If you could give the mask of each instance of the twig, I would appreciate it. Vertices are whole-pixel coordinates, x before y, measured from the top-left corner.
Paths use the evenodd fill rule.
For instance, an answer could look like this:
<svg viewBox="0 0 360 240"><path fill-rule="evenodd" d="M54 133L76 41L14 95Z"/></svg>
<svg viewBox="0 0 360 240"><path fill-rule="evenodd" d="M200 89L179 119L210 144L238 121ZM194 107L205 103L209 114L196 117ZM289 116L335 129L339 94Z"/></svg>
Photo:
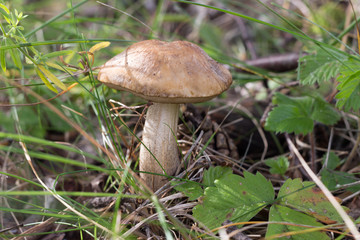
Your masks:
<svg viewBox="0 0 360 240"><path fill-rule="evenodd" d="M298 66L298 58L302 56L297 53L288 53L286 54L281 54L273 55L265 57L261 57L256 59L245 61L245 64L249 66L260 68L270 71L279 73L284 72L285 72L296 69ZM243 70L238 68L234 69L239 72L243 72Z"/></svg>

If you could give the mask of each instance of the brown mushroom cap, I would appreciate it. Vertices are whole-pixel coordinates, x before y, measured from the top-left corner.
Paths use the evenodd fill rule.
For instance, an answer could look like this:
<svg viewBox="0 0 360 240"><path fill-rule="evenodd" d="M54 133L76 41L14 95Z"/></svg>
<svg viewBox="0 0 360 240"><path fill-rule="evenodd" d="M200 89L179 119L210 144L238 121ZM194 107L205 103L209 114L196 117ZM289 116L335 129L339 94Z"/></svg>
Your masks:
<svg viewBox="0 0 360 240"><path fill-rule="evenodd" d="M194 44L186 41L165 42L157 40L146 40L132 45L122 52L108 61L102 67L98 75L98 80L110 87L116 89L129 91L145 99L156 102L165 103L180 103L201 102L206 101L218 95L230 87L232 80L230 72L225 67L209 57L201 48Z"/></svg>

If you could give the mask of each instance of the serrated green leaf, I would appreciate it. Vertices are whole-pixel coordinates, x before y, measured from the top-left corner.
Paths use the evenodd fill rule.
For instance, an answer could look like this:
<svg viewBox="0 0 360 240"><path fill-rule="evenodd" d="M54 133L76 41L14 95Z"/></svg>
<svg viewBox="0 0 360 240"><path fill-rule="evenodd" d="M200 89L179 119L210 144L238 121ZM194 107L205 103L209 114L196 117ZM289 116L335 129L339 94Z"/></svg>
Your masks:
<svg viewBox="0 0 360 240"><path fill-rule="evenodd" d="M234 222L248 221L257 214L260 210L273 201L275 194L271 182L267 180L264 176L259 173L254 175L244 171L244 178L234 174L229 174L222 178L215 180L215 187L209 187L205 189L205 195L202 204L193 209L193 214L196 219L211 229L221 226L224 220L228 219Z"/></svg>
<svg viewBox="0 0 360 240"><path fill-rule="evenodd" d="M305 115L309 115L312 103L309 97L290 97L280 93L275 93L273 100L273 104L282 105L286 104L291 105L297 106Z"/></svg>
<svg viewBox="0 0 360 240"><path fill-rule="evenodd" d="M352 110L356 111L360 109L360 64L359 60L351 59L345 63L347 64L341 68L340 74L337 80L339 83L337 87L339 91L335 98L338 100L336 106L341 109L342 107L346 111Z"/></svg>
<svg viewBox="0 0 360 240"><path fill-rule="evenodd" d="M6 72L6 58L5 60L6 55L4 54L6 54L6 50L2 49L0 51L0 64L3 71ZM6 41L4 38L1 43L1 46L5 46L6 45Z"/></svg>
<svg viewBox="0 0 360 240"><path fill-rule="evenodd" d="M183 193L188 197L189 197L189 201L192 201L202 196L203 194L203 190L198 182L187 182L183 183L179 182L172 182L172 185L176 184L174 188L178 191L182 192Z"/></svg>
<svg viewBox="0 0 360 240"><path fill-rule="evenodd" d="M271 159L265 160L265 164L270 167L270 173L273 174L281 174L283 177L289 166L289 162L287 157L283 156L281 156L275 159Z"/></svg>
<svg viewBox="0 0 360 240"><path fill-rule="evenodd" d="M209 229L213 229L219 226L219 223L222 223L228 218L226 217L227 213L223 209L217 208L210 208L206 205L204 204L200 204L202 205L198 205L193 208L193 216L197 219Z"/></svg>
<svg viewBox="0 0 360 240"><path fill-rule="evenodd" d="M265 124L265 129L277 132L286 132L290 133L293 132L296 134L306 134L312 131L314 123L310 116L310 112L312 101L309 97L295 98L291 98L279 93L275 94L275 98L274 103L278 104L269 114Z"/></svg>
<svg viewBox="0 0 360 240"><path fill-rule="evenodd" d="M347 60L348 54L332 47L323 45L322 48L317 48L315 54L309 55L304 56L299 59L299 66L298 70L299 74L299 79L302 84L313 84L319 82L327 81L337 75L342 65L342 62Z"/></svg>
<svg viewBox="0 0 360 240"><path fill-rule="evenodd" d="M296 226L297 224L302 225L318 227L324 226L322 224L316 221L316 219L303 213L297 211L285 206L278 205L274 205L270 208L269 217L269 222L281 222L294 223L294 225L276 224L269 224L266 234L266 238L275 235L295 231L308 230L309 228L304 227ZM316 232L307 233L299 234L278 238L275 239L286 240L309 240L307 239L325 240L330 239L325 232L316 231Z"/></svg>
<svg viewBox="0 0 360 240"><path fill-rule="evenodd" d="M314 121L329 125L334 124L340 119L340 116L331 105L326 102L319 97L312 97L308 96L302 97L289 97L279 93L276 93L272 102L277 105L269 114L265 124L265 129L277 132L285 132L299 134L309 134L313 129Z"/></svg>
<svg viewBox="0 0 360 240"><path fill-rule="evenodd" d="M333 206L328 200L321 190L318 189L313 182L305 181L303 182L299 179L288 179L283 185L280 190L278 194L279 204L292 208L304 213L312 216L316 218L322 222L329 224L335 223L339 223L344 222Z"/></svg>
<svg viewBox="0 0 360 240"><path fill-rule="evenodd" d="M318 122L328 125L332 125L336 123L340 120L341 117L339 113L328 103L322 99L320 98L315 98L313 104L312 112L311 115L311 119Z"/></svg>
<svg viewBox="0 0 360 240"><path fill-rule="evenodd" d="M217 166L215 167L211 167L208 169L204 171L203 182L206 188L207 187L211 186L215 186L215 185L214 181L232 173L232 169L228 167Z"/></svg>

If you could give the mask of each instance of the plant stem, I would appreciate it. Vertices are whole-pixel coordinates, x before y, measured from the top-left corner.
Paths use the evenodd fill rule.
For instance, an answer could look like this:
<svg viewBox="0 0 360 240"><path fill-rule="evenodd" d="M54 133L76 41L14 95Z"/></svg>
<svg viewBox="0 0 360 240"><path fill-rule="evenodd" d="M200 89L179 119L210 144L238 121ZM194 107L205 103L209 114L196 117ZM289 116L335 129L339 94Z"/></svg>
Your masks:
<svg viewBox="0 0 360 240"><path fill-rule="evenodd" d="M140 147L140 171L144 172L139 174L141 177L152 190L155 191L161 187L166 183L166 177L158 175L173 175L179 165L178 148L177 149L176 135L178 119L179 104L171 104L155 103L149 107L146 116L146 120L143 132L142 143L143 143Z"/></svg>
<svg viewBox="0 0 360 240"><path fill-rule="evenodd" d="M311 168L313 172L316 172L316 166L315 162L316 158L315 141L315 136L313 130L309 135L309 139L311 151L310 153L311 161Z"/></svg>

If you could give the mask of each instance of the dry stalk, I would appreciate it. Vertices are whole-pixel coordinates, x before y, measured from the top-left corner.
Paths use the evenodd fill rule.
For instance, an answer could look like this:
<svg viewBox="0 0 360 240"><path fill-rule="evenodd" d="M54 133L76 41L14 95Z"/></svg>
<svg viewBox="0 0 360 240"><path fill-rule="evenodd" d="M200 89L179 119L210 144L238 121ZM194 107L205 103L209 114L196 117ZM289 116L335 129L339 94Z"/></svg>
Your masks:
<svg viewBox="0 0 360 240"><path fill-rule="evenodd" d="M288 138L287 140L289 147L294 153L301 163L306 172L308 173L311 178L322 191L327 198L334 207L344 221L345 224L353 235L354 239L359 240L360 240L360 234L355 224L354 223L335 198L322 182L311 169L303 158L300 153L296 148L292 141Z"/></svg>

